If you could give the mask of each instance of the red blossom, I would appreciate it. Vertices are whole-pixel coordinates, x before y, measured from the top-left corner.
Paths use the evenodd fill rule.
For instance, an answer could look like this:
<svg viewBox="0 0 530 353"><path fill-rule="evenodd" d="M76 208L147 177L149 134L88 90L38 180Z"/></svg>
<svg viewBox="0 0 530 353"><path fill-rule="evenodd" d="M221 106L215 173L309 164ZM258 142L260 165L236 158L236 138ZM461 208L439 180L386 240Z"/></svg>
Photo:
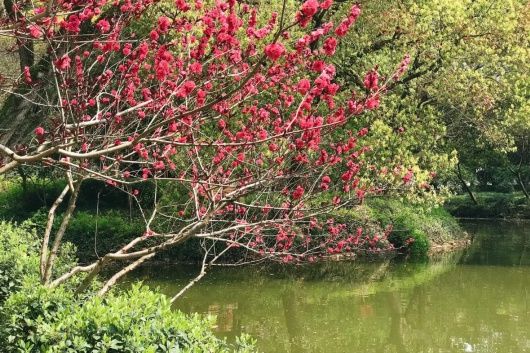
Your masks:
<svg viewBox="0 0 530 353"><path fill-rule="evenodd" d="M352 21L356 21L358 17L359 17L361 13L361 9L359 5L358 4L354 4L350 10L349 16L348 16Z"/></svg>
<svg viewBox="0 0 530 353"><path fill-rule="evenodd" d="M36 25L31 25L29 28L29 32L32 37L37 39L42 37L43 35L43 31L40 26Z"/></svg>
<svg viewBox="0 0 530 353"><path fill-rule="evenodd" d="M317 0L307 0L307 1L303 3L300 9L301 13L305 16L311 17L316 14L319 8L319 4Z"/></svg>
<svg viewBox="0 0 530 353"><path fill-rule="evenodd" d="M195 74L200 74L202 71L202 66L199 62L195 62L190 65L190 71Z"/></svg>
<svg viewBox="0 0 530 353"><path fill-rule="evenodd" d="M31 84L33 82L32 79L30 69L28 66L25 66L23 71L24 77L24 79L27 84Z"/></svg>
<svg viewBox="0 0 530 353"><path fill-rule="evenodd" d="M329 9L332 5L333 4L333 0L325 0L321 3L320 4L320 8L324 10L325 10Z"/></svg>
<svg viewBox="0 0 530 353"><path fill-rule="evenodd" d="M150 39L153 41L158 41L159 37L159 35L157 31L156 30L152 30L149 35Z"/></svg>
<svg viewBox="0 0 530 353"><path fill-rule="evenodd" d="M189 10L190 8L190 7L185 0L175 0L175 3L178 9L181 11L185 12ZM197 3L196 6L197 8L200 8L200 5L197 7Z"/></svg>
<svg viewBox="0 0 530 353"><path fill-rule="evenodd" d="M400 64L398 68L392 77L395 80L399 79L408 68L408 67L410 64L410 57L407 53L403 59Z"/></svg>
<svg viewBox="0 0 530 353"><path fill-rule="evenodd" d="M186 97L195 89L196 85L194 81L189 80L189 81L184 82L176 95L183 98Z"/></svg>
<svg viewBox="0 0 530 353"><path fill-rule="evenodd" d="M159 160L154 163L153 164L153 168L158 171L164 170L165 168L165 164L164 162Z"/></svg>
<svg viewBox="0 0 530 353"><path fill-rule="evenodd" d="M365 191L361 189L359 189L356 191L356 195L359 200L363 200L365 197Z"/></svg>
<svg viewBox="0 0 530 353"><path fill-rule="evenodd" d="M284 53L285 51L285 47L280 43L271 43L265 47L265 55L270 59L274 61L278 60Z"/></svg>
<svg viewBox="0 0 530 353"><path fill-rule="evenodd" d="M63 71L67 70L70 66L71 62L71 58L67 55L64 55L55 61L55 66L58 70Z"/></svg>
<svg viewBox="0 0 530 353"><path fill-rule="evenodd" d="M301 199L304 194L305 191L303 187L299 185L298 184L292 194L292 198L295 200Z"/></svg>
<svg viewBox="0 0 530 353"><path fill-rule="evenodd" d="M299 93L304 95L305 94L309 91L311 85L309 80L307 79L303 79L298 82L297 89Z"/></svg>
<svg viewBox="0 0 530 353"><path fill-rule="evenodd" d="M376 109L378 106L379 108L380 102L379 95L373 95L368 98L365 104L366 109L371 110Z"/></svg>
<svg viewBox="0 0 530 353"><path fill-rule="evenodd" d="M101 33L105 33L109 32L111 28L110 23L105 19L103 19L97 22L96 26Z"/></svg>
<svg viewBox="0 0 530 353"><path fill-rule="evenodd" d="M367 135L369 131L368 128L365 127L361 129L358 132L358 136L361 137Z"/></svg>
<svg viewBox="0 0 530 353"><path fill-rule="evenodd" d="M39 126L40 127L35 128L34 132L37 137L41 137L44 136L45 132L45 129L43 127Z"/></svg>
<svg viewBox="0 0 530 353"><path fill-rule="evenodd" d="M378 85L378 81L379 77L378 73L376 69L369 71L365 76L364 81L363 80L364 85L368 90L375 91L379 88Z"/></svg>
<svg viewBox="0 0 530 353"><path fill-rule="evenodd" d="M337 43L337 42L336 38L332 37L328 37L324 42L323 48L326 54L330 56L334 54L336 49Z"/></svg>
<svg viewBox="0 0 530 353"><path fill-rule="evenodd" d="M169 29L171 25L171 21L168 17L164 16L162 16L158 18L158 30L162 33L166 33Z"/></svg>
<svg viewBox="0 0 530 353"><path fill-rule="evenodd" d="M80 32L81 20L76 14L72 14L65 20L61 23L61 26L69 32L76 34Z"/></svg>
<svg viewBox="0 0 530 353"><path fill-rule="evenodd" d="M404 175L402 179L404 184L408 184L412 179L414 175L412 171L410 170L409 169L405 175Z"/></svg>

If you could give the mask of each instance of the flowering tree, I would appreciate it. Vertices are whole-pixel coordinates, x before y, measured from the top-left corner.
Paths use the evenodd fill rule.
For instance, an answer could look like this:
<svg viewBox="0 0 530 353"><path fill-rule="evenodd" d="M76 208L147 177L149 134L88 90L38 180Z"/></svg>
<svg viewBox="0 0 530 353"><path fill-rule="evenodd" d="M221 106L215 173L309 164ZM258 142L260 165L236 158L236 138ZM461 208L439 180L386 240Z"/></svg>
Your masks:
<svg viewBox="0 0 530 353"><path fill-rule="evenodd" d="M41 252L41 278L44 285L56 286L81 273L86 273L77 291L82 292L108 263L125 263L99 290L103 295L118 279L158 253L194 237L202 240L205 254L201 274L231 248L239 248L244 262L271 259L281 261L314 261L322 255L358 251L379 251L389 246L384 234L365 234L361 228L354 229L324 216L336 209L361 202L366 195L379 193L392 185L377 182L378 170L373 171L373 179L358 177L370 175L361 157L371 149L361 143L369 128L344 132L344 125L365 111L376 109L387 86L407 70L408 57L385 79L374 69L364 75L364 90L344 92L334 80L335 68L330 62L339 42L360 16L360 7L354 4L339 24L329 22L307 31L314 16L333 5L331 1L308 0L291 14L286 3L264 23L258 21L256 8L233 0L209 2L176 0L173 9L159 16L146 30L144 18L160 12L159 4L152 0L105 1L51 0L13 3L12 15L3 19L1 33L14 38L19 45L37 42L45 44L46 51L38 65L46 70L25 66L11 93L39 109L34 121L33 137L18 145L0 144L0 173L5 173L20 165L50 166L63 172L68 183L50 209ZM106 254L92 264L75 267L66 273L54 274L53 269L67 225L74 211L81 183L88 179L100 179L138 199L137 185L147 181L179 190L187 196L185 200L156 200L152 208L141 209L147 229L118 251ZM56 210L63 203L68 203L59 227L53 227ZM404 184L412 183L413 176L410 172L403 179Z"/></svg>

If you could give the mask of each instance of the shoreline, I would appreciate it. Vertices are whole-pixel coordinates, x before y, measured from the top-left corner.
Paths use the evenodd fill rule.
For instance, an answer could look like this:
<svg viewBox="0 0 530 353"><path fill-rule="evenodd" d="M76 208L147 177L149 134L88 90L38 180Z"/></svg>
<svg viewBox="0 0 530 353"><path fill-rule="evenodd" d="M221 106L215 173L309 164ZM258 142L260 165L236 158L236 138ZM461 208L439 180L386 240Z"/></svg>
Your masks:
<svg viewBox="0 0 530 353"><path fill-rule="evenodd" d="M430 248L428 252L428 256L430 257L434 255L437 255L450 252L457 251L464 249L468 247L472 244L472 238L466 233L465 238L461 239L452 240L439 244L433 244Z"/></svg>

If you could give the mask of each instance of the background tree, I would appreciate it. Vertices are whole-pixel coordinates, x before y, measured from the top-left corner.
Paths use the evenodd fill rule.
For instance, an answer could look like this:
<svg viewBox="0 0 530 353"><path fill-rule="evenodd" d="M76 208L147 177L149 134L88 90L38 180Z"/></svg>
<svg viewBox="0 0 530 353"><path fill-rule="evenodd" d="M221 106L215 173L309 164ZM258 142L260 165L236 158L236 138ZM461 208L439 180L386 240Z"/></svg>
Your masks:
<svg viewBox="0 0 530 353"><path fill-rule="evenodd" d="M362 1L364 14L358 25L339 45L335 59L338 78L342 83L361 90L363 86L363 73L374 68L387 72L393 57L409 54L411 63L409 71L402 78L388 87L386 98L378 109L353 122L357 126L370 125L369 143L373 150L370 156L374 162L407 170L412 169L420 187L422 179L435 171L444 184L458 186L458 165L473 174L472 184L478 181L476 165L483 169L498 170L497 176L506 178L508 169L495 168L503 164L495 158L506 159L515 148L518 132L528 130L528 122L514 116L525 116L525 104L528 100L528 57L528 2L523 1L385 1ZM475 156L490 154L491 165L477 162ZM331 18L342 13L341 3L336 3ZM519 120L517 129L508 122ZM504 184L514 181L510 178Z"/></svg>

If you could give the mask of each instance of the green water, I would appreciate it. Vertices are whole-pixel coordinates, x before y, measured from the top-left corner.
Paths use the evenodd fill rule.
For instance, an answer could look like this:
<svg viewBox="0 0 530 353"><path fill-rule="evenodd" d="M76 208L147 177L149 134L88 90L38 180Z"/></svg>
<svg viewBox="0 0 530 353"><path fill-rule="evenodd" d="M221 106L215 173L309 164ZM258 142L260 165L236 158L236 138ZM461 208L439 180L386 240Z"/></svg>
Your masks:
<svg viewBox="0 0 530 353"><path fill-rule="evenodd" d="M390 262L364 264L352 263L328 264L297 268L292 267L219 269L211 273L201 282L194 287L176 304L183 311L217 315L217 321L215 329L219 336L231 339L243 332L249 333L256 338L260 349L265 352L310 352L314 353L363 352L385 353L390 352L478 352L521 353L530 351L530 224L490 223L465 224L475 238L473 245L465 251L444 256L427 264L410 264ZM193 268L151 268L142 269L136 276L172 296L195 273Z"/></svg>

